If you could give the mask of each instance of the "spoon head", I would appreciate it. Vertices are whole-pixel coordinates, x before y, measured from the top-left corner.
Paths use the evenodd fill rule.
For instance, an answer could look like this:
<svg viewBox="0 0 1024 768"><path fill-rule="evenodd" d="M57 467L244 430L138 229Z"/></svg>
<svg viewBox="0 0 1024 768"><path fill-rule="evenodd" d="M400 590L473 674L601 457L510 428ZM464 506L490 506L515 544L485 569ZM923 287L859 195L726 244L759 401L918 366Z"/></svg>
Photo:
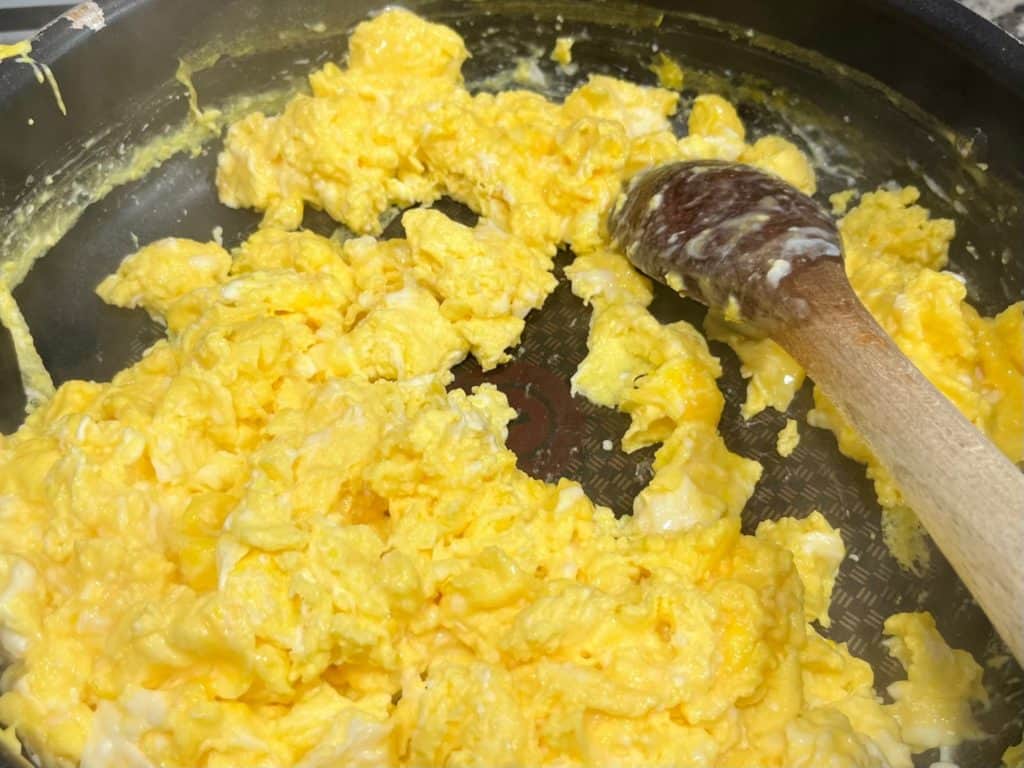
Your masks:
<svg viewBox="0 0 1024 768"><path fill-rule="evenodd" d="M611 235L637 269L723 314L730 319L741 319L753 328L769 331L780 323L801 320L809 310L808 302L795 289L794 275L829 260L841 265L842 253L839 235L832 217L821 205L781 179L745 165L721 161L694 161L661 165L635 177L613 211L609 223Z"/></svg>

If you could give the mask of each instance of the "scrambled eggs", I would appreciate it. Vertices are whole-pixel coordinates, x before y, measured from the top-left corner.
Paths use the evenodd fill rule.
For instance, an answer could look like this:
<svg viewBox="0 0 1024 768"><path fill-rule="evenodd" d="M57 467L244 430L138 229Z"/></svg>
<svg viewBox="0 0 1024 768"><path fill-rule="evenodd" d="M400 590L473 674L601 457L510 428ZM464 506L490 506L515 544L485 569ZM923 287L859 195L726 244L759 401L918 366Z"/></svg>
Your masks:
<svg viewBox="0 0 1024 768"><path fill-rule="evenodd" d="M652 289L607 242L602 219L626 178L652 163L687 156L750 161L813 192L814 172L798 148L775 136L749 144L733 106L713 94L696 100L683 139L670 130L677 94L595 75L558 105L526 91L470 95L461 84L464 45L454 31L393 9L355 29L346 69L328 63L278 117L254 113L229 129L216 183L224 203L263 210L263 226L231 254L217 244L167 238L130 256L97 290L112 305L144 308L167 328L167 337L109 383L67 382L0 445L0 645L9 663L1 681L0 721L48 765L116 766L557 765L910 768L912 752L977 736L970 703L984 700L977 663L945 645L927 614L902 614L886 622L893 652L909 672L887 705L875 694L870 666L821 634L845 547L821 514L763 523L752 537L740 533L739 514L762 472L758 463L732 453L716 431L724 400L715 383L721 368L699 332L683 322L662 327L647 310ZM520 472L505 442L513 410L494 386L448 391L452 366L472 354L486 370L506 361L528 314L553 290L552 257L561 243L578 254L568 273L574 292L594 308L588 355L572 381L576 391L631 416L624 449L659 444L654 477L626 518L593 504L575 482L546 483ZM1021 362L1009 349L1021 308L988 321L971 314L955 279L939 272L951 225L928 221L907 192L871 195L843 221L852 271L876 314L901 296L904 336L935 352L931 375L971 364L969 382L949 372L947 390L1010 451L1020 425L1009 409ZM784 404L803 374L770 343L744 339L721 323L752 376L752 408ZM427 207L404 212L405 239L375 240L388 209L429 202L446 193L482 214L471 228ZM360 235L341 243L298 229L306 205L322 209ZM945 291L957 327L922 317L928 292ZM857 453L856 439L820 399L820 420L837 430L844 451Z"/></svg>
<svg viewBox="0 0 1024 768"><path fill-rule="evenodd" d="M796 420L792 419L787 419L785 426L778 432L776 447L778 454L784 458L790 456L799 444L800 437L798 424Z"/></svg>
<svg viewBox="0 0 1024 768"><path fill-rule="evenodd" d="M564 67L568 67L572 62L572 47L575 41L573 37L558 37L555 42L555 45L550 55L551 60L555 61Z"/></svg>
<svg viewBox="0 0 1024 768"><path fill-rule="evenodd" d="M1024 768L1024 740L1007 748L1002 757L1003 765L1007 768Z"/></svg>

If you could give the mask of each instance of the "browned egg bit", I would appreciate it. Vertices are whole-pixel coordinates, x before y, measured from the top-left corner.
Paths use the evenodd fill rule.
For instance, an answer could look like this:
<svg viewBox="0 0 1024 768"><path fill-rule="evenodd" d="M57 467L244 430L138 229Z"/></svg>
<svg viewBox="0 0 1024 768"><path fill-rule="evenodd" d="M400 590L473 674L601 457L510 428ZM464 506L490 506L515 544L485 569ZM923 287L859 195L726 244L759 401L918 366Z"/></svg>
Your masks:
<svg viewBox="0 0 1024 768"><path fill-rule="evenodd" d="M636 177L611 214L609 228L615 242L638 269L732 319L773 337L808 371L809 375L847 417L893 476L902 493L1019 660L1024 658L1024 570L1024 475L943 396L894 344L857 298L845 275L839 235L830 215L816 202L782 180L745 165L717 160L663 164Z"/></svg>

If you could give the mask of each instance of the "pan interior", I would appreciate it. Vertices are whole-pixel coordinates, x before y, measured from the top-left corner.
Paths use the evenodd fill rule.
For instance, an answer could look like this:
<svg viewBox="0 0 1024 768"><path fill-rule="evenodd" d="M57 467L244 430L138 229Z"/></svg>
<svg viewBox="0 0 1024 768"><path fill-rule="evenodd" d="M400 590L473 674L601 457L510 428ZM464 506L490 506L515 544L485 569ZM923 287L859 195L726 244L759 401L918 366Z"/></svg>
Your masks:
<svg viewBox="0 0 1024 768"><path fill-rule="evenodd" d="M924 207L958 222L950 268L966 276L971 303L988 315L1021 298L1021 280L1006 244L1020 241L1017 202L1023 194L982 169L939 127L879 88L757 35L681 14L648 14L602 5L599 15L583 4L538 4L502 1L406 3L422 14L455 27L473 53L463 72L473 89L505 88L518 57L532 57L546 77L534 87L557 98L595 72L651 84L657 80L648 68L659 50L678 59L687 73L679 114L684 120L688 104L698 92L717 91L736 103L752 138L768 133L782 134L812 154L819 176L819 198L853 187L863 191L891 182L919 187ZM993 705L980 719L993 738L960 747L957 760L964 766L997 765L1001 752L1020 735L1024 679L1015 661L993 662L1007 653L961 583L937 551L927 572L917 577L902 570L882 543L878 507L863 467L839 455L832 434L804 426L798 452L783 461L775 451L775 437L789 416L805 425L811 391L806 385L785 415L769 410L745 422L738 413L746 389L735 357L725 345L711 343L725 368L720 385L728 401L720 428L729 448L764 464L764 475L743 516L744 531L751 532L761 520L804 515L817 508L842 532L849 554L839 574L829 635L874 666L880 694L902 671L881 644L882 621L894 612L930 610L949 645L970 651L983 666ZM92 290L137 244L172 235L207 240L218 226L228 248L241 242L258 224L257 213L231 210L218 203L213 183L219 139L211 139L200 152L177 154L156 170L116 188L89 206L14 292L55 383L75 378L107 380L163 334L142 311L130 313L103 305ZM542 309L531 315L514 361L485 375L471 362L457 368L456 387L491 381L504 391L521 416L512 425L509 442L523 469L548 480L562 475L580 481L593 500L623 514L650 477L653 448L628 455L603 449L604 440L619 441L628 417L571 395L568 380L585 354L589 312L571 293L561 270L572 254L559 257L559 286ZM229 5L199 43L226 51L222 57L200 56L194 80L204 105L216 104L238 93L279 89L324 59L341 59L347 29L367 8L325 2L283 3L294 12L270 33L239 43L230 31L253 26L236 3ZM126 137L137 145L156 141L164 128L175 128L187 113L181 85L169 80L162 92L126 99L124 110L92 149L90 157L109 155ZM20 422L23 403L9 337L0 338L0 379L3 427L8 432ZM685 319L699 326L703 309L661 289L651 310L663 322ZM559 35L573 35L573 75L545 56ZM328 235L337 226L320 214L307 214L305 226ZM473 214L452 202L445 211L468 223ZM71 184L69 171L54 177L55 188ZM922 766L938 759L935 753L921 757ZM278 21L261 18L268 30Z"/></svg>

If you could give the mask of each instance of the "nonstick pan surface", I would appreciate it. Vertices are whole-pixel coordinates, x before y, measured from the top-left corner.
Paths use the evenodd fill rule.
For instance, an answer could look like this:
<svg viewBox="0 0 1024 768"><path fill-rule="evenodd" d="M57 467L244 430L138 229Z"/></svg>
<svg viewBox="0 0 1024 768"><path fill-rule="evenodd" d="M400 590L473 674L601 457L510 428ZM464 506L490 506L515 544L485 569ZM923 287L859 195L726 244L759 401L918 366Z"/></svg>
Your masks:
<svg viewBox="0 0 1024 768"><path fill-rule="evenodd" d="M989 315L1022 297L1024 253L1024 56L1018 43L950 2L849 2L796 1L639 4L463 1L402 3L458 30L474 55L463 71L472 86L493 89L517 57L549 49L557 35L574 35L577 75L567 75L542 56L550 96L562 96L590 73L600 72L654 84L648 65L656 49L679 58L688 76L679 113L698 92L714 89L737 103L751 136L778 132L810 150L819 173L819 197L853 187L864 191L889 182L919 186L925 207L958 221L950 268L965 275L972 304ZM349 28L383 3L312 0L102 2L103 29L72 29L67 19L53 23L34 46L35 56L51 65L70 113L65 119L27 67L0 66L0 242L6 259L41 232L54 243L14 292L56 384L74 378L107 380L163 334L142 311L131 313L105 306L92 290L137 244L172 235L208 240L214 227L222 227L225 247L236 245L255 229L259 215L220 206L213 183L219 139L210 139L199 153L180 152L146 175L98 194L135 148L156 143L188 122L186 91L173 77L180 56L192 64L202 106L223 104L239 94L284 93L321 61L342 58ZM997 766L1003 749L1021 736L1024 678L979 609L937 550L925 574L902 571L882 542L877 501L861 466L839 455L832 433L805 427L796 453L783 461L775 451L775 436L788 416L803 422L812 400L807 385L785 415L770 410L746 422L738 415L746 387L728 347L711 344L726 370L720 382L728 403L720 428L730 449L761 461L766 471L742 518L748 533L761 521L819 510L842 532L849 554L839 576L828 634L873 664L879 692L903 673L881 644L882 623L891 613L930 610L950 645L969 650L983 666L992 707L979 718L992 738L960 747L956 759L963 768ZM623 435L628 417L571 395L568 380L585 354L589 312L571 293L560 271L572 255L560 255L559 288L529 320L514 361L485 375L471 362L457 369L456 387L491 381L504 391L520 414L508 438L524 469L547 480L564 475L580 481L594 500L624 514L651 474L652 449L628 455L601 446ZM18 427L24 404L9 336L0 334L0 425L6 433ZM685 318L699 326L703 309L659 292L651 309L664 322ZM305 226L329 235L336 225L321 215L309 214ZM778 38L799 43L843 60L845 68ZM469 210L446 202L448 213L471 222ZM895 91L851 68L868 70ZM920 757L921 766L939 759L934 752Z"/></svg>

